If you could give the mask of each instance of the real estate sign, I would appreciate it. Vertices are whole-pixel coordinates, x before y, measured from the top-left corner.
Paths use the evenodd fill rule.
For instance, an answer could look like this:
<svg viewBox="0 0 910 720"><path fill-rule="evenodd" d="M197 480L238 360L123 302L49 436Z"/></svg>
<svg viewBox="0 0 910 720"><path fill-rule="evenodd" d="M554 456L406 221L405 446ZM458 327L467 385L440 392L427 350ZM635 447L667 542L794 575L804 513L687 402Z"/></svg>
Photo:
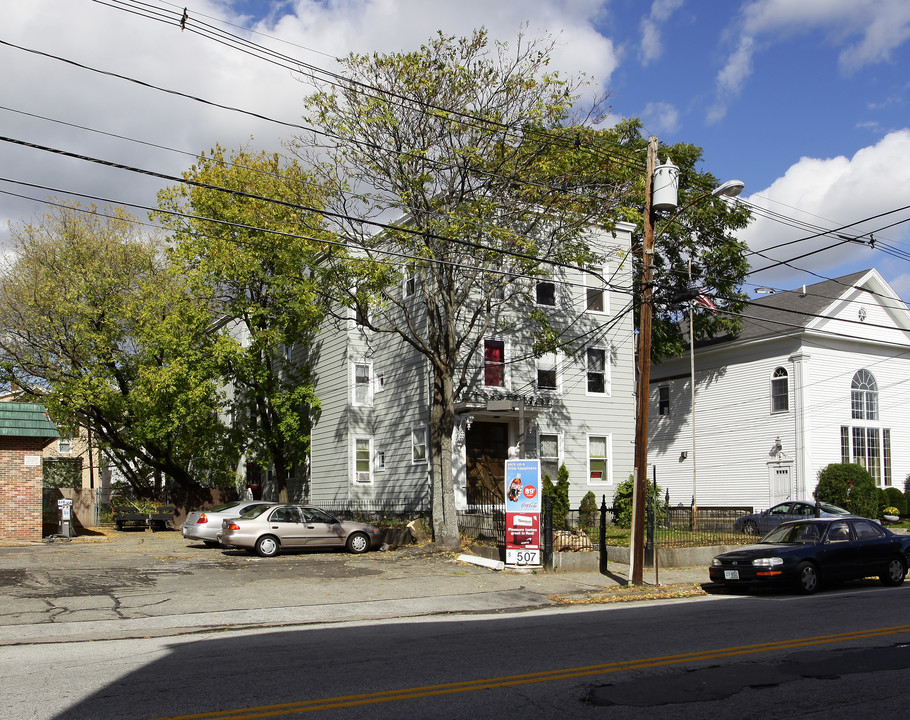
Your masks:
<svg viewBox="0 0 910 720"><path fill-rule="evenodd" d="M510 459L505 461L506 559L506 565L541 565L540 521L541 501L540 471L539 460Z"/></svg>

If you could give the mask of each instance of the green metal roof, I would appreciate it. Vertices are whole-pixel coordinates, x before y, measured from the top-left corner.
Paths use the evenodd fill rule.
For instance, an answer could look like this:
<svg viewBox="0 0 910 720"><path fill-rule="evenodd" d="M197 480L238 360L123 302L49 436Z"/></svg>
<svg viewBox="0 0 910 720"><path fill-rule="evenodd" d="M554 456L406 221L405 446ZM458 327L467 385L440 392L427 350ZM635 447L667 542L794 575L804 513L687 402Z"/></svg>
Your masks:
<svg viewBox="0 0 910 720"><path fill-rule="evenodd" d="M36 403L10 402L0 402L0 436L14 436L48 438L59 438L60 434L55 425L50 419L43 405Z"/></svg>

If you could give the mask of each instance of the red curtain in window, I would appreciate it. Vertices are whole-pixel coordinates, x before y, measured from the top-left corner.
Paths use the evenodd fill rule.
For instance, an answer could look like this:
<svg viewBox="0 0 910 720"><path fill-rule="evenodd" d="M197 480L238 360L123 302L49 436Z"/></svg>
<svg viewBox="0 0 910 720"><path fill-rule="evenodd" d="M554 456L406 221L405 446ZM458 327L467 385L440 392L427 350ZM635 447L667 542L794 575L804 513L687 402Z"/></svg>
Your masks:
<svg viewBox="0 0 910 720"><path fill-rule="evenodd" d="M502 387L504 383L504 341L487 340L484 345L484 384L488 386L493 386Z"/></svg>

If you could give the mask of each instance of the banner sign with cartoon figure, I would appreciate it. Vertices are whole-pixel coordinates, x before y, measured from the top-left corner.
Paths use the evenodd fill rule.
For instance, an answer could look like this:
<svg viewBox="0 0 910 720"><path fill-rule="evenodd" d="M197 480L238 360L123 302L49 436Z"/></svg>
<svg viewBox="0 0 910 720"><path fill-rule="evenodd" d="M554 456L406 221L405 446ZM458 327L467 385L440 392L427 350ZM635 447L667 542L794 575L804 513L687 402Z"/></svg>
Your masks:
<svg viewBox="0 0 910 720"><path fill-rule="evenodd" d="M523 460L511 459L505 461L506 565L541 565L540 522L541 502L539 460Z"/></svg>

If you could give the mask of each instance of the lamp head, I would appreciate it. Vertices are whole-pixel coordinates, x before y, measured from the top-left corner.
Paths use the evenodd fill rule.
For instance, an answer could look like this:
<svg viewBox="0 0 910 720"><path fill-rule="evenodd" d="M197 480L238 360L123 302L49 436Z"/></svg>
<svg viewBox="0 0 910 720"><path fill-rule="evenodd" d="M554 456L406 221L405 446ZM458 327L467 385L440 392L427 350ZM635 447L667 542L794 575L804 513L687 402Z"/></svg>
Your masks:
<svg viewBox="0 0 910 720"><path fill-rule="evenodd" d="M744 182L737 180L730 180L723 183L713 190L712 190L711 195L717 197L721 196L732 197L738 196L744 188Z"/></svg>

